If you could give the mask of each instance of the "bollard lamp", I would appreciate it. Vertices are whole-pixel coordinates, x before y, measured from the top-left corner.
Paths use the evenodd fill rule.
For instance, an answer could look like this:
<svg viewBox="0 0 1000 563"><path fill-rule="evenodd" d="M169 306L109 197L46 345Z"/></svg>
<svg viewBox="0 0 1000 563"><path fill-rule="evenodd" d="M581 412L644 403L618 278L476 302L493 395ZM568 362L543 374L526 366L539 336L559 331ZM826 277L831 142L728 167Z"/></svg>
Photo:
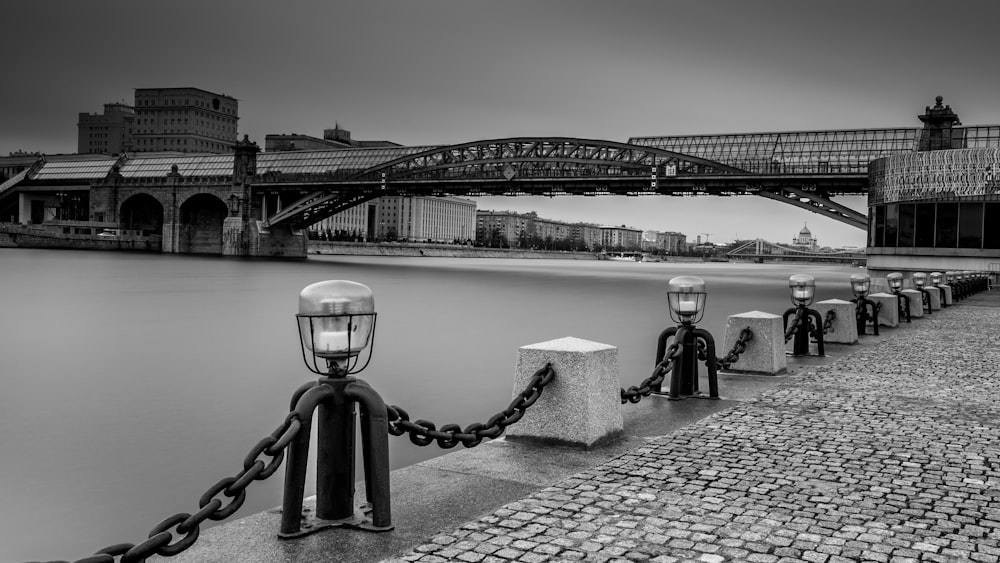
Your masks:
<svg viewBox="0 0 1000 563"><path fill-rule="evenodd" d="M789 277L789 285L791 292L791 298L794 305L801 306L809 306L813 301L815 293L815 280L813 276L806 274L796 274Z"/></svg>
<svg viewBox="0 0 1000 563"><path fill-rule="evenodd" d="M687 324L696 323L700 321L704 313L706 298L705 282L700 278L693 276L680 276L669 279L667 295L671 319L676 322Z"/></svg>
<svg viewBox="0 0 1000 563"><path fill-rule="evenodd" d="M854 295L859 298L864 298L869 294L870 288L870 276L867 274L858 273L850 275L850 282Z"/></svg>
<svg viewBox="0 0 1000 563"><path fill-rule="evenodd" d="M886 279L888 286L893 293L897 293L902 289L903 281L903 275L898 272L894 272L886 275Z"/></svg>
<svg viewBox="0 0 1000 563"><path fill-rule="evenodd" d="M946 271L945 274L945 278L946 282L950 284L955 281L956 281L956 276L954 271Z"/></svg>
<svg viewBox="0 0 1000 563"><path fill-rule="evenodd" d="M920 272L916 272L911 275L911 279L913 284L916 289L922 289L926 285L927 277L925 273Z"/></svg>
<svg viewBox="0 0 1000 563"><path fill-rule="evenodd" d="M308 368L316 374L341 377L362 371L370 360L376 317L372 290L361 283L344 280L328 280L310 285L302 290L299 297L299 312L296 314L303 357ZM367 361L359 367L359 354L369 347ZM325 360L326 368L320 368L321 360Z"/></svg>
<svg viewBox="0 0 1000 563"><path fill-rule="evenodd" d="M933 272L929 274L929 278L932 285L936 287L942 284L943 278L943 274L939 272Z"/></svg>

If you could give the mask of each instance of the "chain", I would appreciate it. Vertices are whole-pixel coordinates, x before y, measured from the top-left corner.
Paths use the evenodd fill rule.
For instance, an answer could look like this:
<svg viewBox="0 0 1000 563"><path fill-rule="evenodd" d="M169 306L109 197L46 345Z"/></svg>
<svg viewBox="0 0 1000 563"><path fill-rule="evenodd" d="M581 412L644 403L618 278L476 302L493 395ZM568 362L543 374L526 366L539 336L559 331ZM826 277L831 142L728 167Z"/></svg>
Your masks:
<svg viewBox="0 0 1000 563"><path fill-rule="evenodd" d="M419 446L427 446L436 440L439 447L449 449L460 443L467 448L479 445L484 438L493 439L504 433L506 427L515 423L523 417L525 411L535 403L541 395L544 387L550 383L556 375L550 362L543 367L534 373L523 391L519 393L503 411L493 416L485 424L477 423L470 424L463 430L458 424L447 424L438 429L434 423L424 420L411 421L407 412L398 406L387 405L390 435L399 436L409 432L409 438L412 443Z"/></svg>
<svg viewBox="0 0 1000 563"><path fill-rule="evenodd" d="M739 357L747 349L747 343L753 340L754 334L750 327L745 327L740 333L733 347L727 355L722 358L717 358L717 364L725 369L730 368L732 364L738 361Z"/></svg>
<svg viewBox="0 0 1000 563"><path fill-rule="evenodd" d="M199 499L199 510L193 514L178 513L163 520L150 531L146 540L138 544L126 543L117 544L100 549L91 556L76 560L72 563L114 563L116 557L120 557L120 563L140 563L154 555L170 557L185 551L198 539L201 524L207 520L219 521L229 517L241 507L246 498L246 489L252 481L267 479L278 469L284 459L285 449L301 428L300 413L292 411L286 417L282 425L255 445L244 459L243 470L233 476L224 478L208 489ZM171 529L177 532L179 539L175 541ZM269 460L258 459L263 453ZM52 563L69 563L65 561L53 561Z"/></svg>
<svg viewBox="0 0 1000 563"><path fill-rule="evenodd" d="M663 359L654 369L651 375L641 382L640 386L632 386L627 389L620 389L621 405L628 402L637 403L644 397L648 396L653 392L653 388L660 385L672 367L673 360L680 358L683 351L680 345L675 341L667 350Z"/></svg>
<svg viewBox="0 0 1000 563"><path fill-rule="evenodd" d="M825 316L823 328L823 333L826 334L834 332L835 328L833 323L836 318L836 312L833 308L827 311Z"/></svg>
<svg viewBox="0 0 1000 563"><path fill-rule="evenodd" d="M785 330L784 339L786 343L790 341L793 337L798 329L799 325L803 320L803 309L800 308L797 312L794 319Z"/></svg>

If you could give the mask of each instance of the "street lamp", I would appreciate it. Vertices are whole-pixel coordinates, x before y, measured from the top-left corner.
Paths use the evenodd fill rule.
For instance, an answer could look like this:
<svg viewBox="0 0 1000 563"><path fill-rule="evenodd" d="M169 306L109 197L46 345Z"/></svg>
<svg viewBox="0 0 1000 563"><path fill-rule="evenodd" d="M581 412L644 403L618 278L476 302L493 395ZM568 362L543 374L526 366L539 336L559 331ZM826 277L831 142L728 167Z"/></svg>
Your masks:
<svg viewBox="0 0 1000 563"><path fill-rule="evenodd" d="M817 342L817 355L824 356L823 327L823 322L818 311L807 308L813 301L815 293L815 280L813 276L806 274L796 274L789 277L789 284L792 303L796 306L785 311L783 315L783 322L784 328L787 332L789 318L794 315L793 325L795 329L793 345L793 355L798 356L809 355L809 339L810 335L814 336Z"/></svg>
<svg viewBox="0 0 1000 563"><path fill-rule="evenodd" d="M911 318L910 313L909 298L906 294L902 293L903 275L897 271L886 275L886 280L891 292L897 297L897 301L900 318L905 318L906 322L911 323Z"/></svg>
<svg viewBox="0 0 1000 563"><path fill-rule="evenodd" d="M928 314L932 314L929 293L925 287L927 281L927 275L922 272L916 272L911 275L911 281L916 289L921 292L922 298L922 307Z"/></svg>
<svg viewBox="0 0 1000 563"><path fill-rule="evenodd" d="M392 530L389 488L388 421L386 406L380 396L365 382L350 376L363 370L370 362L374 340L375 314L372 291L363 284L342 280L332 280L313 284L300 291L297 319L301 350L306 367L322 377L299 388L292 397L292 409L301 421L301 429L289 445L279 538L298 537L331 527L349 527L372 531ZM302 508L308 462L311 425L315 412L318 427L315 518L305 523ZM355 462L355 404L360 406L361 432L368 513L354 513ZM363 364L359 361L367 348L367 358Z"/></svg>
<svg viewBox="0 0 1000 563"><path fill-rule="evenodd" d="M375 314L372 290L363 284L344 280L331 280L312 284L301 291L299 298L299 312L297 318L303 358L308 368L316 374L341 377L362 371L370 361L374 342ZM366 362L358 368L360 353L369 348ZM325 360L325 369L320 367L321 360Z"/></svg>
<svg viewBox="0 0 1000 563"><path fill-rule="evenodd" d="M944 274L940 272L933 272L929 274L929 278L932 285L939 290L939 299L941 308L945 308L948 306L945 294Z"/></svg>
<svg viewBox="0 0 1000 563"><path fill-rule="evenodd" d="M674 355L668 399L677 400L687 397L718 399L717 362L714 339L708 331L694 326L703 318L707 295L704 281L700 278L692 276L680 276L669 279L667 293L670 318L679 325L668 328L661 332L658 341L655 365L659 366L666 356L667 340L672 336L674 344L680 347L679 355ZM698 352L700 347L704 348L706 365L709 382L709 396L705 397L698 389ZM653 389L654 393L663 394L658 384Z"/></svg>
<svg viewBox="0 0 1000 563"><path fill-rule="evenodd" d="M852 291L855 296L854 302L856 303L856 316L857 330L859 335L865 334L868 320L873 322L873 335L879 335L878 320L877 316L879 305L867 299L870 289L871 282L869 274L858 273L850 276L850 280Z"/></svg>

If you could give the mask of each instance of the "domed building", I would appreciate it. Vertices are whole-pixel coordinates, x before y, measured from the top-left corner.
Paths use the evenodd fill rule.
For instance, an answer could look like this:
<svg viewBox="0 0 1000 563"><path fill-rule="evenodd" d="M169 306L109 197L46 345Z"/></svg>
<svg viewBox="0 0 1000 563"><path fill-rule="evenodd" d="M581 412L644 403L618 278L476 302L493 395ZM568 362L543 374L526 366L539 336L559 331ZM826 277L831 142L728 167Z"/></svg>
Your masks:
<svg viewBox="0 0 1000 563"><path fill-rule="evenodd" d="M818 241L805 224L796 237L792 241L792 246L803 248L803 249L814 250L818 248Z"/></svg>

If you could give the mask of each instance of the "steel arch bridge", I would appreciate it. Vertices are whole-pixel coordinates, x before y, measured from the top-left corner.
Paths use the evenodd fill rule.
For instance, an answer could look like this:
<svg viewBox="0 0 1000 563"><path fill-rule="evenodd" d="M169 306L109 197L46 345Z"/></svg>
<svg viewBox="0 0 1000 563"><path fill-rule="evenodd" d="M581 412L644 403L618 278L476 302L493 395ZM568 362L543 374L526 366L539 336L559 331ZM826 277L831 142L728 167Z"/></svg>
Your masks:
<svg viewBox="0 0 1000 563"><path fill-rule="evenodd" d="M866 193L867 174L789 180L789 177L763 175L711 160L655 147L609 141L561 137L515 137L433 147L404 147L389 149L363 163L343 162L322 172L302 173L276 162L266 172L257 174L253 187L300 194L296 200L265 219L264 226L286 225L301 228L364 202L381 196L596 195L760 195L817 212L862 229L868 229L865 215L829 200L829 194ZM824 190L809 189L817 181L824 182Z"/></svg>

